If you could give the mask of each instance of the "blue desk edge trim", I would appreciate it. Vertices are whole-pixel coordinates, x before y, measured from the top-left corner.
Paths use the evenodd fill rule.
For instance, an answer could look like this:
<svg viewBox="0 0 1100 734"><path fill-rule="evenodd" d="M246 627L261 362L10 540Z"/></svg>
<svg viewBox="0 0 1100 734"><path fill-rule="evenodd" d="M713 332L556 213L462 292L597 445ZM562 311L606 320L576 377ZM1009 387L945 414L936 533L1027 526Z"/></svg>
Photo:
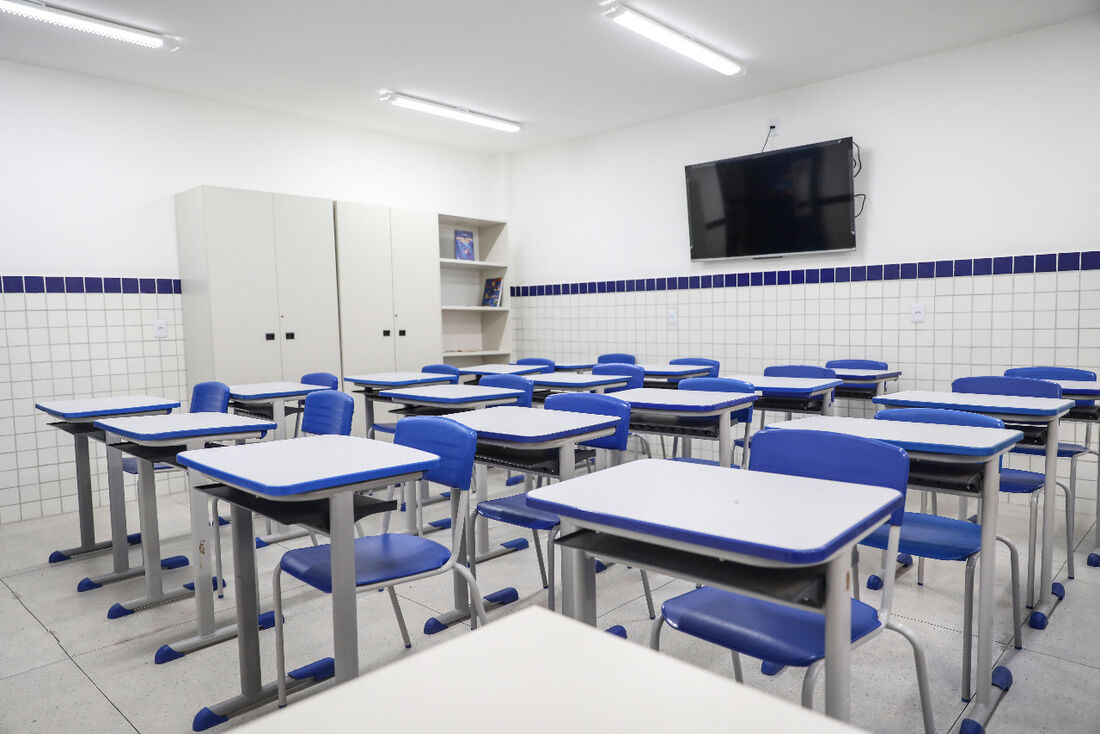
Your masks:
<svg viewBox="0 0 1100 734"><path fill-rule="evenodd" d="M92 424L101 430L107 431L115 435L136 440L166 440L199 436L211 436L272 431L276 429L276 424L272 422L264 422L246 426L232 426L212 427L162 432L157 434L152 434L123 430L100 425L101 421L96 421Z"/></svg>
<svg viewBox="0 0 1100 734"><path fill-rule="evenodd" d="M272 496L287 496L347 485L415 472L421 472L434 467L441 463L438 458L399 466L321 479L289 486L274 487L243 479L227 472L220 471L195 461L183 454L179 454L178 459L180 464L197 471L211 478L254 493Z"/></svg>
<svg viewBox="0 0 1100 734"><path fill-rule="evenodd" d="M135 413L177 409L181 406L181 402L167 402L151 405L104 411L95 411L73 412L64 413L47 408L38 403L35 404L35 408L50 415L64 419L79 418L93 416L127 415Z"/></svg>
<svg viewBox="0 0 1100 734"><path fill-rule="evenodd" d="M1030 415L1046 417L1054 416L1067 410L1050 410L1015 408L1003 408L996 406L966 405L961 403L943 403L927 401L899 399L893 398L889 395L874 396L871 401L878 404L896 406L937 408L969 411L979 413L992 413L1010 415ZM968 393L955 393L962 396ZM1074 402L1068 399L1067 402Z"/></svg>

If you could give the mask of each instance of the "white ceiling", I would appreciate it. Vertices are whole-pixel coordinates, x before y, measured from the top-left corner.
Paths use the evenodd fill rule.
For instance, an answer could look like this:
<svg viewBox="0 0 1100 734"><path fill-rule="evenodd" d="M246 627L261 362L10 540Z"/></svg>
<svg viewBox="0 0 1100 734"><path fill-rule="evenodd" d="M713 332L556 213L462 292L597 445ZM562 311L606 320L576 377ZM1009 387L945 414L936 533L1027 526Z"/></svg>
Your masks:
<svg viewBox="0 0 1100 734"><path fill-rule="evenodd" d="M728 103L1068 20L1100 10L1100 0L636 0L630 5L746 63L747 74L728 78L640 38L601 17L597 0L64 0L49 3L181 38L178 52L150 51L0 13L0 57L7 59L487 152L516 152ZM379 103L376 92L383 87L522 122L526 129L517 135L484 130Z"/></svg>

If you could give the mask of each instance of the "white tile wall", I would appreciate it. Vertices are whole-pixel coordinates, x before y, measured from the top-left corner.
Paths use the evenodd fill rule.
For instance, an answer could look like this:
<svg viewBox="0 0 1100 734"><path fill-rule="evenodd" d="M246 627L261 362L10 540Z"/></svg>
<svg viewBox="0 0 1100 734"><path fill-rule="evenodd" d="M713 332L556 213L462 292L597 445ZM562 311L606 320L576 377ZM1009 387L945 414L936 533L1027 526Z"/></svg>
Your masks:
<svg viewBox="0 0 1100 734"><path fill-rule="evenodd" d="M0 311L0 524L76 510L75 464L70 436L49 426L50 418L34 408L35 401L124 394L150 394L183 401L186 409L181 300L180 294L112 293L3 293ZM92 441L92 488L97 505L107 505L105 453L101 444ZM158 476L159 492L182 491L187 487L182 473ZM152 320L165 319L168 324L168 339L153 339ZM127 496L132 498L134 478L127 478Z"/></svg>

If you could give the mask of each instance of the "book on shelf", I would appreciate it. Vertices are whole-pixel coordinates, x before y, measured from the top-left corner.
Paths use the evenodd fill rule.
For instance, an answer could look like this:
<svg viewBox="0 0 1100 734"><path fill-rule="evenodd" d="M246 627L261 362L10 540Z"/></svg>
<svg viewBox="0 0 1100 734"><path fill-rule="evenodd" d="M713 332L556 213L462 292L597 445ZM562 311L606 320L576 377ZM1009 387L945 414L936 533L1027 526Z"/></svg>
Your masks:
<svg viewBox="0 0 1100 734"><path fill-rule="evenodd" d="M474 243L474 235L472 231L454 230L455 258L459 260L466 260L471 261L475 260Z"/></svg>
<svg viewBox="0 0 1100 734"><path fill-rule="evenodd" d="M482 306L500 306L502 277L486 278L482 301Z"/></svg>

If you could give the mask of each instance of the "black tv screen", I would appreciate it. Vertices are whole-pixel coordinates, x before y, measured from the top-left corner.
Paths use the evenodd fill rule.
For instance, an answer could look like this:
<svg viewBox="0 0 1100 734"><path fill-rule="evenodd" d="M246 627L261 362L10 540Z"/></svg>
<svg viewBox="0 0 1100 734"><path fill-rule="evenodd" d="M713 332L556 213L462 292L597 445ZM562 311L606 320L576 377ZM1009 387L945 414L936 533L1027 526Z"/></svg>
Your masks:
<svg viewBox="0 0 1100 734"><path fill-rule="evenodd" d="M787 254L855 249L853 158L853 138L836 140L746 156L686 166L686 181L691 260L722 258L777 256Z"/></svg>

